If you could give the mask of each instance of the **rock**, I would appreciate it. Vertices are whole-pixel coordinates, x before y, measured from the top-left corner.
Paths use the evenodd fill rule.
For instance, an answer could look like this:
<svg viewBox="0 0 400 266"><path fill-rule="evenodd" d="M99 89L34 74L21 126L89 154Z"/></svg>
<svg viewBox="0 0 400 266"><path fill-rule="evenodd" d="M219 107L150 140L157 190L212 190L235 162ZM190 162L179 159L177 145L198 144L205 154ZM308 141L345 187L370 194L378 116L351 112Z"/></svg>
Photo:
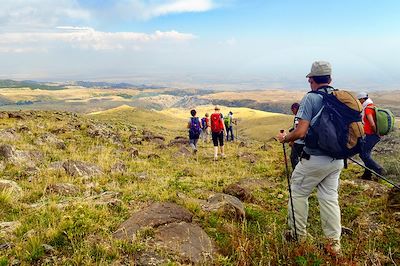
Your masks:
<svg viewBox="0 0 400 266"><path fill-rule="evenodd" d="M6 243L0 244L0 251L2 250L11 249L14 245L12 243L8 242Z"/></svg>
<svg viewBox="0 0 400 266"><path fill-rule="evenodd" d="M104 206L113 207L120 206L122 205L122 201L119 199L118 198L120 195L120 193L112 191L106 191L102 193L101 194L85 198L88 200L93 201L94 205L97 206Z"/></svg>
<svg viewBox="0 0 400 266"><path fill-rule="evenodd" d="M238 146L241 147L248 147L248 146L245 142L241 141Z"/></svg>
<svg viewBox="0 0 400 266"><path fill-rule="evenodd" d="M20 137L19 136L14 129L4 129L0 130L0 139L7 142L8 141L14 141L19 140Z"/></svg>
<svg viewBox="0 0 400 266"><path fill-rule="evenodd" d="M389 191L388 196L387 206L389 210L394 211L400 211L400 190L394 187Z"/></svg>
<svg viewBox="0 0 400 266"><path fill-rule="evenodd" d="M142 132L143 137L142 138L143 141L153 141L157 139L163 141L165 141L165 138L163 136L159 135L155 135L151 132L145 129Z"/></svg>
<svg viewBox="0 0 400 266"><path fill-rule="evenodd" d="M184 146L181 146L178 151L175 155L176 155L176 157L182 156L186 157L187 156L191 156L192 154L192 152Z"/></svg>
<svg viewBox="0 0 400 266"><path fill-rule="evenodd" d="M140 173L135 174L135 175L139 180L143 180L142 181L147 179L148 177L147 173L143 172Z"/></svg>
<svg viewBox="0 0 400 266"><path fill-rule="evenodd" d="M17 132L24 133L30 132L30 131L29 127L25 125L22 125L17 128Z"/></svg>
<svg viewBox="0 0 400 266"><path fill-rule="evenodd" d="M132 147L128 149L129 154L132 159L135 158L137 158L139 156L139 152L137 148L133 147Z"/></svg>
<svg viewBox="0 0 400 266"><path fill-rule="evenodd" d="M29 166L35 166L33 159L38 160L42 159L43 155L39 152L31 151L30 152L20 151L17 150L12 146L8 144L4 144L0 145L0 157L13 164L17 164L18 165L23 164Z"/></svg>
<svg viewBox="0 0 400 266"><path fill-rule="evenodd" d="M114 144L116 144L120 146L124 146L123 145L120 135L116 133L105 125L97 124L90 124L88 128L88 135L94 138L98 137L109 141Z"/></svg>
<svg viewBox="0 0 400 266"><path fill-rule="evenodd" d="M251 163L253 163L257 162L258 158L259 157L255 154L247 152L239 152L237 156L241 159L247 161Z"/></svg>
<svg viewBox="0 0 400 266"><path fill-rule="evenodd" d="M188 263L196 265L211 265L216 251L213 241L209 237L202 228L195 224L193 224L182 221L183 222L177 222L171 223L161 226L156 230L155 235L157 246L172 253L177 255L179 257L179 261L183 263Z"/></svg>
<svg viewBox="0 0 400 266"><path fill-rule="evenodd" d="M52 193L65 196L72 196L77 195L80 191L78 187L72 184L68 183L59 183L57 184L51 184L47 186L46 190L48 193Z"/></svg>
<svg viewBox="0 0 400 266"><path fill-rule="evenodd" d="M224 217L230 218L243 219L245 216L245 212L244 207L241 201L237 198L233 196L221 193L217 193L209 197L206 204L202 206L203 210L211 212L216 212Z"/></svg>
<svg viewBox="0 0 400 266"><path fill-rule="evenodd" d="M155 228L163 225L175 222L179 222L183 221L190 222L192 221L192 214L184 208L174 203L154 203L146 208L132 215L129 219L122 223L113 235L116 239L125 239L130 240L136 235L137 231L144 227L151 227Z"/></svg>
<svg viewBox="0 0 400 266"><path fill-rule="evenodd" d="M42 244L43 250L44 248L45 253L49 254L50 253L54 253L55 251L54 247L53 247L50 245L46 244Z"/></svg>
<svg viewBox="0 0 400 266"><path fill-rule="evenodd" d="M238 183L233 183L235 184L232 184L223 189L223 192L226 194L236 197L242 201L252 202L253 198L251 194L247 189L243 187Z"/></svg>
<svg viewBox="0 0 400 266"><path fill-rule="evenodd" d="M3 144L1 145L0 146L0 157L3 157L4 159L8 159L12 158L15 154L15 148L12 146L8 144Z"/></svg>
<svg viewBox="0 0 400 266"><path fill-rule="evenodd" d="M144 252L139 254L135 265L142 266L153 266L164 265L168 265L168 259L167 259L163 257L158 253L154 251L146 251Z"/></svg>
<svg viewBox="0 0 400 266"><path fill-rule="evenodd" d="M65 171L64 166L63 168L63 164L64 162L62 161L58 161L54 162L50 163L50 164L48 168L49 169L55 171Z"/></svg>
<svg viewBox="0 0 400 266"><path fill-rule="evenodd" d="M10 234L14 232L21 224L19 221L14 221L12 222L1 222L0 225L0 236L2 236Z"/></svg>
<svg viewBox="0 0 400 266"><path fill-rule="evenodd" d="M158 145L165 145L164 140L163 140L159 138L154 138L150 140L150 144L151 143Z"/></svg>
<svg viewBox="0 0 400 266"><path fill-rule="evenodd" d="M342 226L341 229L342 235L352 235L354 234L354 230L348 227Z"/></svg>
<svg viewBox="0 0 400 266"><path fill-rule="evenodd" d="M26 119L26 115L22 112L18 111L14 112L9 112L8 114L9 118L19 119L23 120Z"/></svg>
<svg viewBox="0 0 400 266"><path fill-rule="evenodd" d="M15 197L19 197L22 192L22 188L15 182L11 180L0 179L0 191L5 190L9 190L14 196Z"/></svg>
<svg viewBox="0 0 400 266"><path fill-rule="evenodd" d="M127 171L127 167L123 161L119 161L115 163L111 168L111 172L112 174L116 174L125 173Z"/></svg>
<svg viewBox="0 0 400 266"><path fill-rule="evenodd" d="M42 135L36 140L35 139L35 144L40 145L54 144L57 148L64 149L66 147L64 142L51 133L46 133Z"/></svg>
<svg viewBox="0 0 400 266"><path fill-rule="evenodd" d="M102 170L97 165L90 163L79 161L68 160L63 163L63 167L68 174L72 176L85 177L91 177L103 174Z"/></svg>
<svg viewBox="0 0 400 266"><path fill-rule="evenodd" d="M177 137L174 138L176 139L171 140L168 145L169 146L175 146L188 145L189 141L187 137L183 137L179 136Z"/></svg>
<svg viewBox="0 0 400 266"><path fill-rule="evenodd" d="M134 145L142 145L142 139L137 137L136 135L131 135L129 138L129 142Z"/></svg>
<svg viewBox="0 0 400 266"><path fill-rule="evenodd" d="M8 119L9 118L9 114L6 112L2 111L1 113L0 111L0 119Z"/></svg>
<svg viewBox="0 0 400 266"><path fill-rule="evenodd" d="M151 153L153 154L150 154L146 157L151 160L156 159L160 159L160 156L157 154Z"/></svg>
<svg viewBox="0 0 400 266"><path fill-rule="evenodd" d="M260 148L261 150L266 151L271 149L273 147L271 145L267 144L263 144Z"/></svg>

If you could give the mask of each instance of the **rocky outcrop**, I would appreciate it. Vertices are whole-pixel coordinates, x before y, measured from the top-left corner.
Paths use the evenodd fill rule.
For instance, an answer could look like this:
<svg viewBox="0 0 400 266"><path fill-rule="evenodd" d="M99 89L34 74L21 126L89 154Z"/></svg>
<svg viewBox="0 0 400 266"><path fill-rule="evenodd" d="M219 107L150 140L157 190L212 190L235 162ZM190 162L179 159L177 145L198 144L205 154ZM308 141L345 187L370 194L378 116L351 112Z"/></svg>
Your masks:
<svg viewBox="0 0 400 266"><path fill-rule="evenodd" d="M20 138L16 131L16 130L9 128L10 129L6 129L0 130L0 140L5 141L15 141L19 139Z"/></svg>
<svg viewBox="0 0 400 266"><path fill-rule="evenodd" d="M52 193L64 196L73 196L77 195L80 191L78 187L72 184L68 183L58 183L56 184L51 184L47 186L46 190L48 193Z"/></svg>
<svg viewBox="0 0 400 266"><path fill-rule="evenodd" d="M188 145L189 142L188 137L177 136L177 137L174 138L174 139L169 142L168 146L175 146Z"/></svg>
<svg viewBox="0 0 400 266"><path fill-rule="evenodd" d="M224 193L235 197L243 201L251 202L253 199L253 197L248 189L240 185L240 183L234 183L224 188L223 191Z"/></svg>
<svg viewBox="0 0 400 266"><path fill-rule="evenodd" d="M89 136L96 138L96 137L104 139L111 142L111 143L116 144L120 146L124 146L123 145L120 135L116 133L105 125L97 124L90 124L87 131Z"/></svg>
<svg viewBox="0 0 400 266"><path fill-rule="evenodd" d="M94 164L80 161L69 160L64 162L62 166L69 175L79 177L91 177L103 174L101 168Z"/></svg>
<svg viewBox="0 0 400 266"><path fill-rule="evenodd" d="M202 206L203 210L211 212L215 212L224 217L228 218L243 219L245 216L245 211L244 206L241 201L237 198L233 196L221 193L216 193L208 198L207 203Z"/></svg>

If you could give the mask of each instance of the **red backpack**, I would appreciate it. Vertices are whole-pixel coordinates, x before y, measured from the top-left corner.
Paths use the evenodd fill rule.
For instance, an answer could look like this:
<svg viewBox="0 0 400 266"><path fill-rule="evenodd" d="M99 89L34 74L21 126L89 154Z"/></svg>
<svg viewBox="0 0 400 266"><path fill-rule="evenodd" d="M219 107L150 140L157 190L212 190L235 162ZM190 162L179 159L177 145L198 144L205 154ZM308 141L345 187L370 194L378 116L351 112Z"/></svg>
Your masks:
<svg viewBox="0 0 400 266"><path fill-rule="evenodd" d="M211 131L217 133L219 133L224 130L224 126L222 121L221 118L221 114L217 113L213 113L211 116Z"/></svg>

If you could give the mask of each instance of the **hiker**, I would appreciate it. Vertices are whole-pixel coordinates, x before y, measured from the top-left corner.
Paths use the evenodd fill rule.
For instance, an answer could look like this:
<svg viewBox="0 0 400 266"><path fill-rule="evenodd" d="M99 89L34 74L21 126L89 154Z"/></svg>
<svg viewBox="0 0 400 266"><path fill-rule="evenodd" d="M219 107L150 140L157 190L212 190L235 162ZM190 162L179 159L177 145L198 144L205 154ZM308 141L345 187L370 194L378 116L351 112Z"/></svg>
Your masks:
<svg viewBox="0 0 400 266"><path fill-rule="evenodd" d="M192 117L189 119L188 123L187 128L189 128L189 143L192 148L193 152L193 153L197 153L197 143L200 136L201 131L202 127L201 123L198 117L196 117L196 109L195 111L194 109L190 111Z"/></svg>
<svg viewBox="0 0 400 266"><path fill-rule="evenodd" d="M209 114L207 113L205 113L205 116L201 119L202 131L201 136L204 144L204 142L208 142L207 143L209 142L210 129L209 131L210 125Z"/></svg>
<svg viewBox="0 0 400 266"><path fill-rule="evenodd" d="M229 134L230 136L230 141L234 141L233 127L234 126L232 125L236 123L233 121L233 113L231 110L224 118L224 122L227 133L226 136L226 141L229 141Z"/></svg>
<svg viewBox="0 0 400 266"><path fill-rule="evenodd" d="M289 144L291 148L291 152L290 157L292 168L294 170L300 159L301 154L303 150L304 144L304 140L302 139L298 139L296 140L289 143ZM300 104L296 102L291 105L291 110L294 116L293 127L288 131L290 132L297 128L299 122L299 118L296 116L300 105Z"/></svg>
<svg viewBox="0 0 400 266"><path fill-rule="evenodd" d="M321 222L324 234L329 241L325 248L332 255L339 255L341 250L340 242L341 232L341 222L340 209L338 201L338 196L339 176L344 165L344 161L327 156L321 149L308 147L308 143L306 142L300 161L295 168L292 174L290 187L292 192L292 199L294 218L292 214L291 199L289 199L288 222L290 229L289 234L292 238L295 233L300 241L305 241L307 234L306 230L308 215L308 199L314 188L317 188L317 197L319 202L320 210ZM277 139L282 143L289 142L304 138L318 113L323 106L323 96L316 93L307 93L301 101L297 116L299 120L297 126L293 131L288 133L282 132L277 135ZM312 64L311 71L307 76L310 87L312 91L320 91L324 93L331 93L334 89L328 85L331 83L331 67L330 63L323 61L317 61ZM296 231L294 228L294 222L296 225Z"/></svg>
<svg viewBox="0 0 400 266"><path fill-rule="evenodd" d="M380 141L380 137L377 132L376 119L376 113L375 113L373 101L371 100L366 92L360 92L357 96L363 107L363 120L365 136L365 140L360 157L364 163L366 167L370 168L379 174L382 174L383 168L376 162L371 158L371 153L375 145ZM372 172L366 169L361 177L361 178L365 180L372 180Z"/></svg>
<svg viewBox="0 0 400 266"><path fill-rule="evenodd" d="M226 130L222 114L220 112L220 108L216 105L214 109L215 111L211 116L210 118L211 122L211 127L212 137L214 148L214 160L218 160L218 145L220 148L220 154L222 158L225 158L224 149L224 135L227 135Z"/></svg>

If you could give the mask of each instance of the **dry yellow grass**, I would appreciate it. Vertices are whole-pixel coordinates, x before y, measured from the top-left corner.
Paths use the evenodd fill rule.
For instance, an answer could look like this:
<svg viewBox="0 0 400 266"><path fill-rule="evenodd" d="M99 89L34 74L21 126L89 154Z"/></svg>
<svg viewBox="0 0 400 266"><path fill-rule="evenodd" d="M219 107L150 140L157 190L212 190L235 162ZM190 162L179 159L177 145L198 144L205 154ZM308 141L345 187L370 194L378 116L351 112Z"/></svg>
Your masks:
<svg viewBox="0 0 400 266"><path fill-rule="evenodd" d="M258 91L234 92L225 91L227 92L220 92L212 94L205 95L200 98L213 99L236 100L243 100L248 99L253 100L259 102L291 102L300 101L306 92L304 91L296 91L274 90L267 90L261 91L262 90Z"/></svg>

